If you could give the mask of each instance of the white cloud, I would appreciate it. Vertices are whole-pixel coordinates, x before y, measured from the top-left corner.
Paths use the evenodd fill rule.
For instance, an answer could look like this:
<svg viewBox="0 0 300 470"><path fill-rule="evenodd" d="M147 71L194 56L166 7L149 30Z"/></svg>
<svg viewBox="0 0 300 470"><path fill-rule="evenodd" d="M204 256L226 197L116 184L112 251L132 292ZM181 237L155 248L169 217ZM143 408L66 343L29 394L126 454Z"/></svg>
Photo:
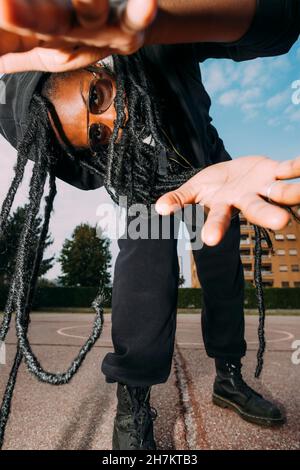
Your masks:
<svg viewBox="0 0 300 470"><path fill-rule="evenodd" d="M295 106L291 104L284 110L283 114L287 115L292 113L295 109Z"/></svg>
<svg viewBox="0 0 300 470"><path fill-rule="evenodd" d="M260 60L256 60L244 66L243 73L243 78L241 83L242 87L245 87L251 85L256 84L261 77L263 72L263 68L262 61Z"/></svg>
<svg viewBox="0 0 300 470"><path fill-rule="evenodd" d="M269 64L268 69L272 72L276 71L283 72L284 74L290 70L291 68L291 64L289 59L287 55L283 55L272 59Z"/></svg>
<svg viewBox="0 0 300 470"><path fill-rule="evenodd" d="M260 97L261 95L261 89L257 87L252 87L254 88L247 89L240 93L240 103L253 103L253 100Z"/></svg>
<svg viewBox="0 0 300 470"><path fill-rule="evenodd" d="M239 90L231 90L224 93L219 97L218 101L220 105L228 107L229 106L233 106L238 104L240 92Z"/></svg>
<svg viewBox="0 0 300 470"><path fill-rule="evenodd" d="M294 111L289 114L289 118L290 122L300 122L300 109L298 108L294 108Z"/></svg>
<svg viewBox="0 0 300 470"><path fill-rule="evenodd" d="M278 117L274 117L270 118L267 122L267 124L271 127L276 127L280 126L281 122L280 118Z"/></svg>
<svg viewBox="0 0 300 470"><path fill-rule="evenodd" d="M213 63L202 66L202 70L203 80L205 84L206 89L210 95L213 95L220 92L228 87L228 80L226 77L224 69L221 64L215 62Z"/></svg>
<svg viewBox="0 0 300 470"><path fill-rule="evenodd" d="M253 101L261 96L261 91L258 87L254 87L246 90L240 90L236 89L230 90L222 94L219 98L218 103L223 106L227 107L232 106L238 106L246 112L250 109L253 109L253 107L257 107L259 104Z"/></svg>
<svg viewBox="0 0 300 470"><path fill-rule="evenodd" d="M278 93L273 96L267 100L266 104L267 108L272 110L277 108L287 103L291 95L290 90L285 90L283 91Z"/></svg>
<svg viewBox="0 0 300 470"><path fill-rule="evenodd" d="M299 122L300 120L300 106L290 105L285 109L283 114L287 117L288 121L291 123Z"/></svg>
<svg viewBox="0 0 300 470"><path fill-rule="evenodd" d="M289 132L291 132L295 130L295 127L293 125L289 124L284 127L284 131Z"/></svg>

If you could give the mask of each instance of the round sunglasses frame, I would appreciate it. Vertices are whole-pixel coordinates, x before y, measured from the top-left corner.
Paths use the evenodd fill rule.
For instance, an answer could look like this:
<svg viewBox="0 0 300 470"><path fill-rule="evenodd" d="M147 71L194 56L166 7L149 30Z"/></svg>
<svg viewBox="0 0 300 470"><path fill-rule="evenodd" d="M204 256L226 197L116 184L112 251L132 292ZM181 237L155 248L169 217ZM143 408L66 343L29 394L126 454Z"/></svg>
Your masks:
<svg viewBox="0 0 300 470"><path fill-rule="evenodd" d="M94 79L90 82L89 89L88 98L83 100L86 102L87 112L87 137L88 141L87 143L92 155L96 155L104 146L108 145L112 133L111 129L107 126L100 123L96 123L90 124L90 114L96 115L100 115L106 112L109 108L113 102L115 98L114 88L111 83L111 99L109 103L105 108L100 110L96 113L91 104L92 100L92 95L96 83L103 78L111 80L115 78L114 74L106 69L105 66L100 67L100 66L95 65L93 66L89 66L84 69L94 75ZM102 133L104 129L106 137L104 142L99 142L95 144L97 142L97 138L95 138L95 134ZM83 97L83 91L81 86L81 93Z"/></svg>

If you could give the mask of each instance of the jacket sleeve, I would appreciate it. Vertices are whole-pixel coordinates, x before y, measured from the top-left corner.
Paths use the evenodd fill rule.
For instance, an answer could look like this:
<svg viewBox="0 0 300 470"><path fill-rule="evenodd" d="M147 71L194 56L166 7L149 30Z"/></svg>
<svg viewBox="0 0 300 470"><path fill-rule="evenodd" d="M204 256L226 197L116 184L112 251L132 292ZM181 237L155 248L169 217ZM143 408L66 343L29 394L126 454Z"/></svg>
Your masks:
<svg viewBox="0 0 300 470"><path fill-rule="evenodd" d="M226 58L231 59L237 62L262 57L270 57L280 55L287 53L299 37L300 31L300 0L257 0L256 12L249 29L242 38L237 41L228 43L198 43L193 45L195 49L197 60L201 62L209 58Z"/></svg>

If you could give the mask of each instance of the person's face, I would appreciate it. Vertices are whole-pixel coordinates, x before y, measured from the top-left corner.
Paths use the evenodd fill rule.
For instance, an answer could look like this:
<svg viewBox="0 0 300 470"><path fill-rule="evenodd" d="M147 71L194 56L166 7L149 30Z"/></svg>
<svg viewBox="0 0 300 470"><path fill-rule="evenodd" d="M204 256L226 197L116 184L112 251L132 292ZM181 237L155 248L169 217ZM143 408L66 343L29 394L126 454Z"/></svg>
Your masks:
<svg viewBox="0 0 300 470"><path fill-rule="evenodd" d="M51 98L61 125L64 134L71 145L75 148L90 148L90 144L99 142L107 143L114 128L114 121L116 120L117 114L114 104L114 99L116 95L116 81L115 76L107 72L104 67L96 65L92 67L102 73L93 73L86 69L75 71L62 80L59 80L55 93ZM59 141L61 141L60 135L51 118L51 122Z"/></svg>

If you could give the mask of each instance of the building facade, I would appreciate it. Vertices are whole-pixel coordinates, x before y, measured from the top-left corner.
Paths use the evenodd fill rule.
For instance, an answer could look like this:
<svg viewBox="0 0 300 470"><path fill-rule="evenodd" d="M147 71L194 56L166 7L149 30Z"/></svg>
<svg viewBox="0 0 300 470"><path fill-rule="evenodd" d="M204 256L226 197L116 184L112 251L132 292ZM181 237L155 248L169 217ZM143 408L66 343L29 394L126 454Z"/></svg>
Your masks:
<svg viewBox="0 0 300 470"><path fill-rule="evenodd" d="M270 253L266 242L263 242L262 269L263 285L266 287L274 287L278 288L285 287L300 287L300 225L293 218L287 226L283 229L274 233L269 232L275 252L274 256ZM244 268L244 273L245 281L254 284L254 261L255 235L254 228L240 213L241 231L241 237L240 250L241 258ZM197 276L195 264L191 254L192 287L201 287ZM292 208L300 217L300 206Z"/></svg>

